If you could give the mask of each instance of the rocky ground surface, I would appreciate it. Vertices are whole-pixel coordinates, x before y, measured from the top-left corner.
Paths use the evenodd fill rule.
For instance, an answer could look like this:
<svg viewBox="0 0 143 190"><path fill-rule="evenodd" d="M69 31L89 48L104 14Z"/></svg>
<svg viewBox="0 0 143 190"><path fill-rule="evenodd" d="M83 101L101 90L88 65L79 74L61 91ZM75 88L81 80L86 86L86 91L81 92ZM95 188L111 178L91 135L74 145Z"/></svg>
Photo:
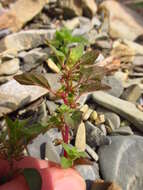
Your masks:
<svg viewBox="0 0 143 190"><path fill-rule="evenodd" d="M45 44L46 39L52 39L56 30L64 26L72 30L74 35L83 35L88 39L91 48L100 50L100 55L95 62L113 61L114 56L120 61L120 68L111 76L106 76L103 81L110 86L112 90L95 92L82 96L79 101L80 105L80 109L83 113L83 122L79 127L76 136L72 136L72 142L82 149L86 151L89 157L93 161L93 165L80 165L76 167L87 183L87 190L99 190L93 182L97 180L102 184L102 179L106 181L116 182L121 188L113 184L108 184L110 190L142 190L143 184L143 139L142 135L143 131L143 20L141 16L134 11L116 1L111 0L103 1L85 0L81 1L65 0L58 1L54 0L16 0L1 0L0 8L0 110L0 122L2 129L6 126L3 117L4 114L9 114L11 118L25 119L31 117L31 122L40 121L44 121L62 102L53 100L51 96L43 88L32 86L22 86L13 79L14 75L25 72L30 71L42 73L48 78L49 82L54 89L59 89L59 80L60 70L56 65L50 65L48 61L49 48ZM60 162L60 154L62 150L60 146L55 147L52 142L56 138L60 138L62 134L56 129L50 129L46 134L38 136L28 148L30 155L40 158L45 158L53 161Z"/></svg>

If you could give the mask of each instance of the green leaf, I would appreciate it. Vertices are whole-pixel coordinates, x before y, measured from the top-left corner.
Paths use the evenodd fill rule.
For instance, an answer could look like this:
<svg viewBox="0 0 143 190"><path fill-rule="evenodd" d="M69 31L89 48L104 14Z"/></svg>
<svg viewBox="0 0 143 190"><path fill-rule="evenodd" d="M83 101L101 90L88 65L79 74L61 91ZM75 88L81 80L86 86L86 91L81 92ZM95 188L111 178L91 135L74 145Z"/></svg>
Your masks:
<svg viewBox="0 0 143 190"><path fill-rule="evenodd" d="M75 110L72 114L72 116L71 116L74 121L74 127L79 127L77 126L81 123L82 117L82 112L78 110Z"/></svg>
<svg viewBox="0 0 143 190"><path fill-rule="evenodd" d="M74 129L77 128L81 121L82 117L82 112L78 111L80 110L76 110L71 113L68 113L68 112L64 114L64 120L66 124L70 127Z"/></svg>
<svg viewBox="0 0 143 190"><path fill-rule="evenodd" d="M61 157L61 164L62 168L66 169L72 167L73 163L73 161L64 157Z"/></svg>
<svg viewBox="0 0 143 190"><path fill-rule="evenodd" d="M43 76L43 75L35 73L25 73L23 74L14 76L14 79L20 83L20 84L27 85L37 85L47 89L51 88L50 87L48 80Z"/></svg>
<svg viewBox="0 0 143 190"><path fill-rule="evenodd" d="M67 113L65 112L70 112L71 110L71 108L65 104L62 104L59 108L58 107L56 111L62 114Z"/></svg>
<svg viewBox="0 0 143 190"><path fill-rule="evenodd" d="M38 172L39 171L33 168L27 168L23 170L22 173L25 178L26 181L30 190L41 190L42 186L42 179L40 173Z"/></svg>
<svg viewBox="0 0 143 190"><path fill-rule="evenodd" d="M49 44L50 47L54 53L60 63L63 63L65 59L65 56L63 52L59 50L56 49L53 45Z"/></svg>
<svg viewBox="0 0 143 190"><path fill-rule="evenodd" d="M76 147L72 147L65 143L62 143L62 145L64 149L68 155L68 158L72 160L73 161L77 159L78 158L82 157L86 157L86 156L85 152L83 152L79 151Z"/></svg>
<svg viewBox="0 0 143 190"><path fill-rule="evenodd" d="M89 51L84 54L81 58L80 61L82 65L89 65L94 64L95 61L99 55L99 52L94 50L90 51Z"/></svg>
<svg viewBox="0 0 143 190"><path fill-rule="evenodd" d="M67 112L68 113L64 113L64 121L68 127L74 128L75 126L74 121L71 116L71 114Z"/></svg>
<svg viewBox="0 0 143 190"><path fill-rule="evenodd" d="M81 57L83 55L84 47L84 46L80 44L81 45L76 46L76 47L71 49L69 57L68 63L67 63L69 67L73 66Z"/></svg>

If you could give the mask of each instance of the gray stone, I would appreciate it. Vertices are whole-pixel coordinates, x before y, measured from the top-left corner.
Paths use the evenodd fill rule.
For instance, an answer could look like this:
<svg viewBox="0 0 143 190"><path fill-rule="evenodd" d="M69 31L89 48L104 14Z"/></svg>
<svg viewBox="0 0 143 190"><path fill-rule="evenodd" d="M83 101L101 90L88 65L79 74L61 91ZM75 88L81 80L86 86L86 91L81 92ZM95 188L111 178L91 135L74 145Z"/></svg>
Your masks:
<svg viewBox="0 0 143 190"><path fill-rule="evenodd" d="M11 75L16 74L19 70L20 68L19 63L19 59L15 59L17 58L13 59L8 61L6 61L0 64L0 76L3 75Z"/></svg>
<svg viewBox="0 0 143 190"><path fill-rule="evenodd" d="M57 104L56 104L52 101L47 100L46 103L49 113L52 114L54 113L58 106Z"/></svg>
<svg viewBox="0 0 143 190"><path fill-rule="evenodd" d="M119 129L115 129L115 130L111 132L111 135L119 135L117 134L122 135L133 135L134 134L132 130L129 126L124 126L126 127L120 127Z"/></svg>
<svg viewBox="0 0 143 190"><path fill-rule="evenodd" d="M92 93L87 93L87 94L80 96L80 97L77 101L78 104L79 102L80 106L83 106L86 102L89 98L90 100L91 94Z"/></svg>
<svg viewBox="0 0 143 190"><path fill-rule="evenodd" d="M28 150L31 156L33 156L37 158L41 158L44 159L45 157L49 160L59 163L60 163L60 155L62 150L62 146L54 146L53 141L54 140L57 138L61 138L61 133L56 129L51 129L43 135L41 134L33 140L32 144L29 144L28 146Z"/></svg>
<svg viewBox="0 0 143 190"><path fill-rule="evenodd" d="M107 131L105 125L103 124L102 123L99 127L100 131L101 130L105 136L107 135Z"/></svg>
<svg viewBox="0 0 143 190"><path fill-rule="evenodd" d="M121 81L115 77L113 76L108 76L104 77L103 83L105 83L111 87L111 89L106 92L116 97L120 97L123 92L124 89Z"/></svg>
<svg viewBox="0 0 143 190"><path fill-rule="evenodd" d="M137 136L125 136L127 137L121 136L113 136L112 138L111 136L112 142L110 145L100 147L99 152L99 163L101 175L102 175L104 180L109 181L113 181L120 185L121 186L123 190L142 190L143 184L143 137Z"/></svg>
<svg viewBox="0 0 143 190"><path fill-rule="evenodd" d="M48 91L45 89L38 86L29 86L21 85L13 79L8 82L0 86L0 117L1 117L5 114L12 113L10 112L14 111L19 108L23 107L23 106L28 104L33 101L34 101L44 95L47 94Z"/></svg>
<svg viewBox="0 0 143 190"><path fill-rule="evenodd" d="M0 39L6 36L12 32L8 29L2 29L4 30L0 30Z"/></svg>
<svg viewBox="0 0 143 190"><path fill-rule="evenodd" d="M32 143L27 146L28 150L28 152L29 152L31 156L38 158L41 158L41 153L40 149L42 148L43 149L42 147L44 143L46 145L47 140L48 142L49 136L46 134L42 135L41 133L39 136L34 139ZM45 154L45 150L44 149L42 154Z"/></svg>
<svg viewBox="0 0 143 190"><path fill-rule="evenodd" d="M109 137L105 136L103 132L97 127L93 125L93 124L88 121L85 123L86 129L86 134L87 144L90 146L96 148L94 147L100 146L104 144L110 144L111 142Z"/></svg>
<svg viewBox="0 0 143 190"><path fill-rule="evenodd" d="M122 95L121 98L123 98L123 99L131 102L136 103L137 99L138 100L142 93L141 88L137 85L133 85L131 86L126 89L125 90Z"/></svg>
<svg viewBox="0 0 143 190"><path fill-rule="evenodd" d="M139 130L143 131L143 112L139 111L134 104L131 103L127 101L125 101L110 95L104 92L100 91L93 93L93 100L97 103L108 109L117 113L123 117L124 118L128 120L132 123L135 124L133 125L139 129Z"/></svg>
<svg viewBox="0 0 143 190"><path fill-rule="evenodd" d="M104 113L105 117L107 121L106 123L114 130L119 128L120 126L120 117L116 114L108 111Z"/></svg>
<svg viewBox="0 0 143 190"><path fill-rule="evenodd" d="M38 46L46 43L44 42L48 39L52 39L55 32L55 30L54 29L48 30L35 30L21 31L17 33L11 34L7 36L3 39L0 42L0 52L2 52L8 50L13 49L19 52L20 51L26 50L38 47Z"/></svg>
<svg viewBox="0 0 143 190"><path fill-rule="evenodd" d="M75 166L76 169L85 180L92 180L93 181L100 178L99 175L99 170L98 165L95 161L93 165L79 165Z"/></svg>
<svg viewBox="0 0 143 190"><path fill-rule="evenodd" d="M56 150L56 149L50 138L48 138L46 142L46 147L45 158L49 160L50 161L57 162L55 163L60 163L60 159L61 161L60 156Z"/></svg>
<svg viewBox="0 0 143 190"><path fill-rule="evenodd" d="M44 75L47 79L52 89L52 90L57 91L61 86L60 81L59 83L60 78L60 74L57 74L49 73Z"/></svg>
<svg viewBox="0 0 143 190"><path fill-rule="evenodd" d="M22 67L24 71L29 71L33 68L34 68L40 64L42 63L40 62L46 61L48 57L48 55L49 49L42 50L41 48L37 48L33 49L27 52L25 51L19 53L18 56L22 61L23 62Z"/></svg>

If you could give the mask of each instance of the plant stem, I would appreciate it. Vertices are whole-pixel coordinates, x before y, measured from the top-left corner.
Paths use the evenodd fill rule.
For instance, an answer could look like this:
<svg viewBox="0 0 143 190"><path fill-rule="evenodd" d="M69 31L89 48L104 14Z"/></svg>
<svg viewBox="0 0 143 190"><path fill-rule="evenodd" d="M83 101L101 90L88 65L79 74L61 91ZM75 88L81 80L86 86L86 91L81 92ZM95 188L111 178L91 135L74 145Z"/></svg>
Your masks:
<svg viewBox="0 0 143 190"><path fill-rule="evenodd" d="M62 131L62 135L64 143L68 144L69 136L69 128L65 123L64 125L64 129ZM65 150L64 151L64 157L67 157L67 154Z"/></svg>

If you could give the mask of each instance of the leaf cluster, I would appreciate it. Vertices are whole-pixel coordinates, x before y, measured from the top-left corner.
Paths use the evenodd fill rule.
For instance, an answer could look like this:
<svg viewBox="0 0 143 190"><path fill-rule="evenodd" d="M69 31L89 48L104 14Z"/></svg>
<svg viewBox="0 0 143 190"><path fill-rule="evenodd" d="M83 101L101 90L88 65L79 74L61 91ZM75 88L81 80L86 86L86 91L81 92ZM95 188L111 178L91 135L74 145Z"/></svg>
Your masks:
<svg viewBox="0 0 143 190"><path fill-rule="evenodd" d="M23 120L21 121L17 119L14 121L13 122L10 118L6 117L6 121L7 127L5 130L0 133L0 159L5 159L10 161L14 159L17 160L18 160L23 157L23 152L26 147L33 138L34 140L34 138L45 130L45 126L43 126L40 124L34 124L28 127L27 128L28 120Z"/></svg>
<svg viewBox="0 0 143 190"><path fill-rule="evenodd" d="M78 150L76 147L71 147L68 145L64 143L62 143L63 147L67 154L68 155L67 158L63 157L61 159L61 166L64 168L68 168L73 166L75 161L80 158L85 158L86 156L85 152L79 151Z"/></svg>
<svg viewBox="0 0 143 190"><path fill-rule="evenodd" d="M54 37L52 41L51 40L51 45L53 45L57 50L61 52L66 56L67 56L69 49L69 45L73 44L74 43L84 44L88 42L87 41L84 37L80 36L75 35L77 36L72 35L72 31L67 29L68 28L62 28L61 30L57 31L56 32Z"/></svg>

